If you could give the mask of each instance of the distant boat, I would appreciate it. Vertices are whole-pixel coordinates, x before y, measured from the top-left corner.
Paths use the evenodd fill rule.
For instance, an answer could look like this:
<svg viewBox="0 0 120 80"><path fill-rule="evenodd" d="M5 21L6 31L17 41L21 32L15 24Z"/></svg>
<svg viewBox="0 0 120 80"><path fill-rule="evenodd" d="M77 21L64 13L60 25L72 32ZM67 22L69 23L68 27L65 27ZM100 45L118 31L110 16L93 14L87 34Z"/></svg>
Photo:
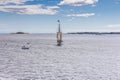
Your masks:
<svg viewBox="0 0 120 80"><path fill-rule="evenodd" d="M30 46L29 44L31 43L26 43L25 45L21 47L21 49L26 50L27 50L31 47Z"/></svg>
<svg viewBox="0 0 120 80"><path fill-rule="evenodd" d="M62 40L62 33L60 27L60 20L58 20L58 26L57 39L57 45L60 46L61 46Z"/></svg>
<svg viewBox="0 0 120 80"><path fill-rule="evenodd" d="M27 50L25 49L29 49L29 47L23 46L22 45L22 49Z"/></svg>

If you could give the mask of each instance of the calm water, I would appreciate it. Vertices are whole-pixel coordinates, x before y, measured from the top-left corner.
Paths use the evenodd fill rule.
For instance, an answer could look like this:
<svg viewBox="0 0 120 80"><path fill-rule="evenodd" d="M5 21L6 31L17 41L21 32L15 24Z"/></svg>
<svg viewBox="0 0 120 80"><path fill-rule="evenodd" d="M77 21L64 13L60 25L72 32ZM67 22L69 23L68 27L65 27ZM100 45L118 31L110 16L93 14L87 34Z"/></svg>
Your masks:
<svg viewBox="0 0 120 80"><path fill-rule="evenodd" d="M78 35L64 34L63 37L63 45L60 47L56 46L56 35L54 34L22 34L24 35L1 34L0 37L0 80L120 80L120 35ZM31 47L27 50L24 50L20 48L24 46Z"/></svg>

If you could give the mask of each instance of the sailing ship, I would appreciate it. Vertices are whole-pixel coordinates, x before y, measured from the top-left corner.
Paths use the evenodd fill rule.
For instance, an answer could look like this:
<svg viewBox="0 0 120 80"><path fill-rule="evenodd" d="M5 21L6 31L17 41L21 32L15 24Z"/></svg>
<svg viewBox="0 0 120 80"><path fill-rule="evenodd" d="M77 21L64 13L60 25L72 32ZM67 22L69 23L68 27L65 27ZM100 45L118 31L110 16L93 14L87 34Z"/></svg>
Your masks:
<svg viewBox="0 0 120 80"><path fill-rule="evenodd" d="M58 20L58 26L57 39L57 45L60 46L61 46L62 40L62 33L60 27L60 20Z"/></svg>

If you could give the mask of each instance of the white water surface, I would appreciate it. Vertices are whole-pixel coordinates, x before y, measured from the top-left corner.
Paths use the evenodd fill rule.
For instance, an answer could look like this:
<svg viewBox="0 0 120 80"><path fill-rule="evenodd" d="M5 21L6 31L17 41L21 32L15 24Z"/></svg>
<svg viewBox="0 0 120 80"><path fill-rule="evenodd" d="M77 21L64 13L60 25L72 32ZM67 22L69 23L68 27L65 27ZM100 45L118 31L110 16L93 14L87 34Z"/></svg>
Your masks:
<svg viewBox="0 0 120 80"><path fill-rule="evenodd" d="M64 34L63 37L63 45L61 46L56 46L57 42L56 41L56 35L54 34L21 34L23 35L17 34L0 34L0 80L120 80L120 35L92 35ZM30 48L26 50L21 49L22 46L25 46L24 45Z"/></svg>

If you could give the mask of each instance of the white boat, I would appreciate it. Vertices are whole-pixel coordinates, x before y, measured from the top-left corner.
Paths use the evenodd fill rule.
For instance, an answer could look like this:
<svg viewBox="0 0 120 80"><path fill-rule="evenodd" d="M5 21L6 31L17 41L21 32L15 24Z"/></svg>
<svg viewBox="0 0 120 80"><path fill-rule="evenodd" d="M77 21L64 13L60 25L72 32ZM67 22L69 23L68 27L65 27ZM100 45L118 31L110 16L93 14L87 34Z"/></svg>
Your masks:
<svg viewBox="0 0 120 80"><path fill-rule="evenodd" d="M29 47L23 46L22 45L22 49L25 49L23 50L28 49L29 49Z"/></svg>
<svg viewBox="0 0 120 80"><path fill-rule="evenodd" d="M24 50L31 48L30 47L30 43L27 43L20 48Z"/></svg>

